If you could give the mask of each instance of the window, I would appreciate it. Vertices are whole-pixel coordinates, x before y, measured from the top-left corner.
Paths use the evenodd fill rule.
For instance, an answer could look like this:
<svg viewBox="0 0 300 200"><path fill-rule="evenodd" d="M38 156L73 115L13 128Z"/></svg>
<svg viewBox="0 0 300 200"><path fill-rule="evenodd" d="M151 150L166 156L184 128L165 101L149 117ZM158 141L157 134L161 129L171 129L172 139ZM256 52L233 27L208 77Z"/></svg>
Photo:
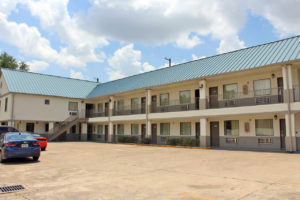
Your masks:
<svg viewBox="0 0 300 200"><path fill-rule="evenodd" d="M69 102L69 111L78 111L78 102Z"/></svg>
<svg viewBox="0 0 300 200"><path fill-rule="evenodd" d="M5 112L7 112L8 104L8 98L5 98Z"/></svg>
<svg viewBox="0 0 300 200"><path fill-rule="evenodd" d="M121 110L120 111L124 110L124 100L122 99L123 100L118 100L117 103L117 110Z"/></svg>
<svg viewBox="0 0 300 200"><path fill-rule="evenodd" d="M50 100L49 99L45 99L45 104L48 105L50 104Z"/></svg>
<svg viewBox="0 0 300 200"><path fill-rule="evenodd" d="M270 95L271 93L271 83L270 79L266 79L262 80L254 80L253 86L254 84L254 90L255 96L259 96Z"/></svg>
<svg viewBox="0 0 300 200"><path fill-rule="evenodd" d="M180 125L180 135L191 135L191 123L189 122L181 122Z"/></svg>
<svg viewBox="0 0 300 200"><path fill-rule="evenodd" d="M124 124L118 124L117 127L117 134L120 135L124 135Z"/></svg>
<svg viewBox="0 0 300 200"><path fill-rule="evenodd" d="M237 97L238 89L238 85L236 84L227 84L229 85L224 85L223 88L223 98L226 99L236 99Z"/></svg>
<svg viewBox="0 0 300 200"><path fill-rule="evenodd" d="M26 132L30 132L33 133L34 131L34 123L26 123Z"/></svg>
<svg viewBox="0 0 300 200"><path fill-rule="evenodd" d="M160 135L170 135L170 123L160 123Z"/></svg>
<svg viewBox="0 0 300 200"><path fill-rule="evenodd" d="M189 104L191 101L191 91L187 90L189 91L180 91L180 95L179 93L180 97L180 104Z"/></svg>
<svg viewBox="0 0 300 200"><path fill-rule="evenodd" d="M132 98L131 101L131 109L137 109L138 107L138 98Z"/></svg>
<svg viewBox="0 0 300 200"><path fill-rule="evenodd" d="M169 94L167 93L165 94L160 94L160 106L165 106L169 105Z"/></svg>
<svg viewBox="0 0 300 200"><path fill-rule="evenodd" d="M49 132L49 123L46 123L45 126L45 132Z"/></svg>
<svg viewBox="0 0 300 200"><path fill-rule="evenodd" d="M131 124L131 134L134 135L138 135L139 129L139 125L137 124Z"/></svg>
<svg viewBox="0 0 300 200"><path fill-rule="evenodd" d="M263 119L259 120L255 120L256 132L256 136L272 136L274 135L273 126L273 119Z"/></svg>
<svg viewBox="0 0 300 200"><path fill-rule="evenodd" d="M224 121L224 135L231 136L238 136L239 134L239 121L237 120L232 120L228 121Z"/></svg>
<svg viewBox="0 0 300 200"><path fill-rule="evenodd" d="M97 133L99 134L103 134L103 125L97 125Z"/></svg>
<svg viewBox="0 0 300 200"><path fill-rule="evenodd" d="M97 106L98 112L101 113L103 112L103 103L98 103Z"/></svg>

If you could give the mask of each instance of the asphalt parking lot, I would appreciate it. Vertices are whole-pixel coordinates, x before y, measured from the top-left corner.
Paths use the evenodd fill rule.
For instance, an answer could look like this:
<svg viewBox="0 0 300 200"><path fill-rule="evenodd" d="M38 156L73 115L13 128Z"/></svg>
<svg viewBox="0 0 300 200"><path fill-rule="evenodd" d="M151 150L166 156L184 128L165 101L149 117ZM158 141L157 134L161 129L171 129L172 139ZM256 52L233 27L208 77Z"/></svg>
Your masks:
<svg viewBox="0 0 300 200"><path fill-rule="evenodd" d="M87 142L67 142L65 143L49 143L47 151L42 153L39 162L33 162L29 159L21 159L9 161L4 164L0 164L0 187L7 185L21 184L26 188L24 191L0 194L0 199L14 200L19 199L47 199L51 200L60 199L82 200L111 199L198 199L202 200L231 199L241 199L245 200L252 199L300 199L300 154L258 152L215 150L188 149L114 144L106 144Z"/></svg>

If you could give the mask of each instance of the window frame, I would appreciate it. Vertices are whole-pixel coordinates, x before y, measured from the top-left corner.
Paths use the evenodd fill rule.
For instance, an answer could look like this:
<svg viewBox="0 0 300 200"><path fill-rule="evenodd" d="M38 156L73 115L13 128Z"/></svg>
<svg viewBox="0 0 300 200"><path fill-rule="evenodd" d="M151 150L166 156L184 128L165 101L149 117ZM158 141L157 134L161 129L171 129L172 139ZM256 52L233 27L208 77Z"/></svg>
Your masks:
<svg viewBox="0 0 300 200"><path fill-rule="evenodd" d="M263 137L273 137L274 135L274 123L273 119L256 119L255 122L255 132L256 136ZM272 126L271 130L272 134L270 135L271 134L257 133L259 132L258 130L258 126L257 128L258 124L258 121L268 121L272 122L270 123Z"/></svg>
<svg viewBox="0 0 300 200"><path fill-rule="evenodd" d="M4 111L7 112L8 108L8 97L6 97L5 100L5 107Z"/></svg>
<svg viewBox="0 0 300 200"><path fill-rule="evenodd" d="M124 99L119 99L121 100L117 100L117 110L119 111L123 111L125 108L125 103Z"/></svg>
<svg viewBox="0 0 300 200"><path fill-rule="evenodd" d="M135 97L137 98L131 98L131 110L133 110L138 109L139 99L140 98ZM135 103L133 103L134 101ZM136 102L135 101L136 99Z"/></svg>
<svg viewBox="0 0 300 200"><path fill-rule="evenodd" d="M117 124L117 135L124 135L125 131L125 127L124 124ZM121 129L120 128L120 127L124 127ZM120 131L121 130L122 130L121 134Z"/></svg>
<svg viewBox="0 0 300 200"><path fill-rule="evenodd" d="M167 122L163 123L160 123L160 135L165 136L170 136L170 123L165 123ZM164 133L163 129L164 127L164 125L168 125L167 131L168 130L167 132L169 133Z"/></svg>
<svg viewBox="0 0 300 200"><path fill-rule="evenodd" d="M253 80L253 86L254 96L264 96L271 95L271 93L272 83L270 78L265 78L267 79L263 79ZM255 86L256 84L255 83L259 81L267 81L268 79L270 87L266 89L256 89ZM263 94L260 94L261 93Z"/></svg>
<svg viewBox="0 0 300 200"><path fill-rule="evenodd" d="M97 127L97 133L98 135L102 135L104 131L102 130L104 130L104 126L102 124L98 124ZM101 128L100 129L100 127L101 127Z"/></svg>
<svg viewBox="0 0 300 200"><path fill-rule="evenodd" d="M223 87L223 99L226 100L237 99L238 97L238 84L236 83L232 83L230 84L224 84ZM231 97L231 95L227 95L226 97L225 91L225 87L228 86L236 86L236 94L235 92L234 97Z"/></svg>
<svg viewBox="0 0 300 200"><path fill-rule="evenodd" d="M224 123L224 135L227 136L239 136L240 132L240 129L239 120L225 120ZM233 131L232 128L232 122L237 122L237 129L234 130L237 130L237 134L233 134L232 131ZM227 122L231 122L231 127L230 134L228 134L227 129L226 123L229 123Z"/></svg>
<svg viewBox="0 0 300 200"><path fill-rule="evenodd" d="M139 124L131 124L131 135L139 135ZM136 128L137 132L138 133L134 133L134 128L132 127L137 126L137 130Z"/></svg>
<svg viewBox="0 0 300 200"><path fill-rule="evenodd" d="M170 102L169 95L169 93L162 93L164 94L160 94L160 106L168 106ZM167 101L165 103L161 103L165 101L162 101L162 97L163 95L167 95Z"/></svg>
<svg viewBox="0 0 300 200"><path fill-rule="evenodd" d="M180 122L180 135L183 136L191 136L192 134L192 123L190 122ZM189 129L190 129L188 134L185 134L182 132L183 130L182 131L183 127L184 123L185 124L189 124Z"/></svg>
<svg viewBox="0 0 300 200"><path fill-rule="evenodd" d="M179 100L180 104L190 104L191 102L191 90L182 90L184 91L179 91ZM183 98L182 93L184 93L187 92L189 93L189 96L188 101L183 101L182 98Z"/></svg>
<svg viewBox="0 0 300 200"><path fill-rule="evenodd" d="M68 106L68 111L73 112L78 112L78 102L73 101L69 101ZM70 105L73 103L77 105L76 108L76 110L71 110L70 108L72 107Z"/></svg>
<svg viewBox="0 0 300 200"><path fill-rule="evenodd" d="M98 113L103 113L104 111L103 107L103 103L102 102L97 104L97 109ZM102 109L99 109L100 108Z"/></svg>

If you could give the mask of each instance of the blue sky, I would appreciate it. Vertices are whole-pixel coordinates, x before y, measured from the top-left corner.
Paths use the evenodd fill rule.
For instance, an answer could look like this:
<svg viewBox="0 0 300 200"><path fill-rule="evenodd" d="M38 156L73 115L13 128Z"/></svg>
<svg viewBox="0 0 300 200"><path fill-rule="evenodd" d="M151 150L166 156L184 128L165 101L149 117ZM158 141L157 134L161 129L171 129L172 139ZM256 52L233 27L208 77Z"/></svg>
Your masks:
<svg viewBox="0 0 300 200"><path fill-rule="evenodd" d="M300 1L290 0L275 0L271 1L261 0L242 1L238 0L202 0L188 0L184 1L174 0L68 0L0 0L0 52L5 51L20 61L24 61L30 65L30 70L36 72L92 80L97 77L104 82L168 66L164 57L172 57L172 64L176 64L268 42L300 34L300 28L297 21L300 17Z"/></svg>

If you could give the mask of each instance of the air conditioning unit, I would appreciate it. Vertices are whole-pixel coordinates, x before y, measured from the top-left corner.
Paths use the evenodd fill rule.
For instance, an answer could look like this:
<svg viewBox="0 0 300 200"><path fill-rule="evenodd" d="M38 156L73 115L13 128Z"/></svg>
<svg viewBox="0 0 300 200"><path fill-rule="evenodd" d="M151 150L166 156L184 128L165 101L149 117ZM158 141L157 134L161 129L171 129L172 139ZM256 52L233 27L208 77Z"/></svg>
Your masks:
<svg viewBox="0 0 300 200"><path fill-rule="evenodd" d="M272 144L273 142L272 143L272 138L258 138L258 144Z"/></svg>
<svg viewBox="0 0 300 200"><path fill-rule="evenodd" d="M226 138L226 143L232 143L237 144L238 143L238 139L236 138Z"/></svg>
<svg viewBox="0 0 300 200"><path fill-rule="evenodd" d="M69 112L69 116L70 115L74 116L77 115L77 112Z"/></svg>

